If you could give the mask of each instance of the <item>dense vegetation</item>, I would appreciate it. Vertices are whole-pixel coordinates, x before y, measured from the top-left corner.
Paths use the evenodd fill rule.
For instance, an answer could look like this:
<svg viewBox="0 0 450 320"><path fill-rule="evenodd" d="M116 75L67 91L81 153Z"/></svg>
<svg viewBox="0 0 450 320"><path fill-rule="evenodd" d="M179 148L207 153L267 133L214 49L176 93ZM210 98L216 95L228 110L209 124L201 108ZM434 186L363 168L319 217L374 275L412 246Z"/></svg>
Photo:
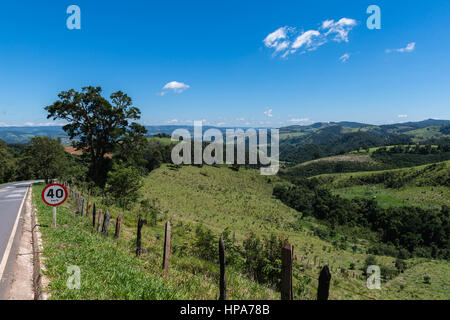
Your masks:
<svg viewBox="0 0 450 320"><path fill-rule="evenodd" d="M367 148L392 145L397 144L407 144L411 143L411 138L404 135L393 135L386 137L381 137L365 132L348 133L336 135L332 132L342 129L339 126L323 129L320 133L314 136L313 142L298 146L298 142L299 144L302 137L289 139L289 143L280 143L280 160L295 163L299 163L332 155L338 154L342 154L363 148Z"/></svg>
<svg viewBox="0 0 450 320"><path fill-rule="evenodd" d="M381 254L400 255L403 249L416 256L450 259L450 248L448 240L450 235L450 209L446 206L442 206L441 210L405 206L400 208L380 208L374 199L345 199L337 195L333 195L330 191L318 185L316 180L297 180L295 185L281 184L274 188L274 195L286 204L299 211L305 216L311 215L318 219L327 221L332 229L337 225L368 227L372 230L378 232L382 241L395 247L395 249L388 252L378 252ZM389 176L391 182L397 178Z"/></svg>
<svg viewBox="0 0 450 320"><path fill-rule="evenodd" d="M431 144L425 145L414 145L410 146L399 145L389 148L383 147L379 148L372 153L371 157L375 160L386 165L386 169L391 168L398 168L422 165L427 163L440 162L447 160L450 160L450 143L440 144L436 146L432 146Z"/></svg>

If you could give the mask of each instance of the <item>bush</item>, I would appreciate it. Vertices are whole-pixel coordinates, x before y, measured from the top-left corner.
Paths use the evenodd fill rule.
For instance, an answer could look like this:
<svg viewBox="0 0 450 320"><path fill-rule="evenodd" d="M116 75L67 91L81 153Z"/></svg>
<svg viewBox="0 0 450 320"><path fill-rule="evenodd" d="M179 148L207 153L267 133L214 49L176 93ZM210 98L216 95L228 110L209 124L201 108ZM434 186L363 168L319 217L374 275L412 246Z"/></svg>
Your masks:
<svg viewBox="0 0 450 320"><path fill-rule="evenodd" d="M287 239L282 237L277 237L273 234L269 237L260 238L255 233L251 233L247 239L243 242L244 250L244 256L245 260L244 265L245 271L259 283L274 285L279 288L281 268L281 248Z"/></svg>
<svg viewBox="0 0 450 320"><path fill-rule="evenodd" d="M395 262L395 266L398 271L398 272L402 273L407 269L407 265L405 261L401 259L397 258Z"/></svg>
<svg viewBox="0 0 450 320"><path fill-rule="evenodd" d="M203 224L199 224L195 230L195 246L194 251L196 252L197 256L208 261L214 262L218 260L217 251L218 253L217 245L217 241L214 236L211 230L203 226Z"/></svg>

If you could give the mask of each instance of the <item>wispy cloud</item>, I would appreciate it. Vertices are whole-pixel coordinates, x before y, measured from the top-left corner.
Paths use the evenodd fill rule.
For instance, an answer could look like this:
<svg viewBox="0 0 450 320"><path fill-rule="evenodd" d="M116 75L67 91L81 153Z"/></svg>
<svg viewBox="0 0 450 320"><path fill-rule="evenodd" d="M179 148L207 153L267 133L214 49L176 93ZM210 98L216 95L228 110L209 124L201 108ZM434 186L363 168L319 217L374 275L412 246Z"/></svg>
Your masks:
<svg viewBox="0 0 450 320"><path fill-rule="evenodd" d="M415 50L416 43L414 42L410 42L412 43L407 44L407 46L403 48L395 49L386 49L386 53L396 52L405 53L411 52Z"/></svg>
<svg viewBox="0 0 450 320"><path fill-rule="evenodd" d="M346 53L340 57L339 60L343 63L345 63L350 58L350 54L348 53Z"/></svg>
<svg viewBox="0 0 450 320"><path fill-rule="evenodd" d="M267 35L267 36L263 41L266 47L275 49L274 55L275 54L280 51L286 50L289 46L291 42L286 38L288 33L293 31L293 29L289 27L282 27Z"/></svg>
<svg viewBox="0 0 450 320"><path fill-rule="evenodd" d="M289 120L289 122L294 123L302 123L310 121L310 119L308 118L293 118Z"/></svg>
<svg viewBox="0 0 450 320"><path fill-rule="evenodd" d="M273 117L272 111L274 110L270 109L267 109L269 110L264 111L264 114L268 117L270 118Z"/></svg>
<svg viewBox="0 0 450 320"><path fill-rule="evenodd" d="M190 86L184 83L176 81L172 81L164 85L161 92L160 91L159 95L163 96L168 93L171 92L177 93L181 93L190 88Z"/></svg>
<svg viewBox="0 0 450 320"><path fill-rule="evenodd" d="M396 117L401 118L406 118L409 116L405 114L400 114Z"/></svg>
<svg viewBox="0 0 450 320"><path fill-rule="evenodd" d="M333 20L327 20L323 22L321 27L325 32L325 36L333 36L332 40L338 42L348 42L348 34L357 24L356 20L348 18L342 18L336 22Z"/></svg>
<svg viewBox="0 0 450 320"><path fill-rule="evenodd" d="M273 55L281 54L282 59L283 58L300 50L301 54L314 50L330 41L339 42L348 42L348 34L357 24L356 20L348 18L342 18L336 22L333 20L327 20L323 22L318 30L310 30L298 33L294 27L282 27L269 34L263 41L266 47L274 49Z"/></svg>

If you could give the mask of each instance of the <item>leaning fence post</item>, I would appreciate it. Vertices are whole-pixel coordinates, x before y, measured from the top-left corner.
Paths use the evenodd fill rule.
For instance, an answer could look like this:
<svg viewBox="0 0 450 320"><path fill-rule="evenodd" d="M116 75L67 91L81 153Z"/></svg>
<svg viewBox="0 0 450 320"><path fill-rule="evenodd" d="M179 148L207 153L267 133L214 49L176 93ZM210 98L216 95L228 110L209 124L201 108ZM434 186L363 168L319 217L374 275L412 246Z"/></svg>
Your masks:
<svg viewBox="0 0 450 320"><path fill-rule="evenodd" d="M225 257L225 250L224 245L223 238L221 235L219 242L219 253L220 273L220 278L219 287L220 291L219 300L226 300L226 283L225 266L226 262Z"/></svg>
<svg viewBox="0 0 450 320"><path fill-rule="evenodd" d="M122 220L122 214L119 214L119 215L116 220L115 230L115 234L114 238L118 240L120 237L121 226Z"/></svg>
<svg viewBox="0 0 450 320"><path fill-rule="evenodd" d="M293 300L293 288L292 284L293 272L293 260L294 246L286 242L282 248L282 253L281 257L282 259L281 282L281 300Z"/></svg>
<svg viewBox="0 0 450 320"><path fill-rule="evenodd" d="M317 300L328 300L331 276L328 265L325 265L322 269L319 276L319 282L317 296Z"/></svg>
<svg viewBox="0 0 450 320"><path fill-rule="evenodd" d="M165 235L164 246L163 261L163 265L164 275L165 277L168 273L170 255L171 237L171 225L169 221L167 221L165 225Z"/></svg>
<svg viewBox="0 0 450 320"><path fill-rule="evenodd" d="M137 233L137 239L136 243L137 247L136 252L136 257L138 257L140 256L142 252L141 243L141 230L144 223L144 220L143 220L141 215L140 215L138 220Z"/></svg>
<svg viewBox="0 0 450 320"><path fill-rule="evenodd" d="M107 233L110 221L111 216L110 215L108 211L109 210L106 210L104 220L103 219L102 234L105 236L107 236Z"/></svg>

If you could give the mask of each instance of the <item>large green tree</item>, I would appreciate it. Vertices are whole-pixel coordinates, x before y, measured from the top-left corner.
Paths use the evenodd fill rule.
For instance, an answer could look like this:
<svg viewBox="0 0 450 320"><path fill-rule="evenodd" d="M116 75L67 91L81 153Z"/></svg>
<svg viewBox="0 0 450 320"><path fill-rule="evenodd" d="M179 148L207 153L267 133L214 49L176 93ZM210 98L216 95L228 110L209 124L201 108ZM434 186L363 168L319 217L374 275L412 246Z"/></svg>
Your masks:
<svg viewBox="0 0 450 320"><path fill-rule="evenodd" d="M58 141L47 137L33 137L25 150L25 156L22 160L26 162L36 178L44 178L47 184L50 179L61 177L68 166L66 160L67 156L65 151Z"/></svg>
<svg viewBox="0 0 450 320"><path fill-rule="evenodd" d="M58 119L68 121L67 125L63 126L63 130L69 135L70 139L74 139L73 145L78 149L83 150L87 159L90 163L89 174L89 178L98 185L103 186L105 183L111 160L104 156L109 153L112 154L116 149L120 142L125 136L144 135L146 131L142 126L130 121L140 119L140 110L132 105L132 99L127 95L120 91L111 94L109 101L101 95L102 91L101 87L94 87L91 86L82 88L81 93L72 89L68 91L63 91L58 95L59 99L51 105L44 108L48 111L48 118Z"/></svg>

